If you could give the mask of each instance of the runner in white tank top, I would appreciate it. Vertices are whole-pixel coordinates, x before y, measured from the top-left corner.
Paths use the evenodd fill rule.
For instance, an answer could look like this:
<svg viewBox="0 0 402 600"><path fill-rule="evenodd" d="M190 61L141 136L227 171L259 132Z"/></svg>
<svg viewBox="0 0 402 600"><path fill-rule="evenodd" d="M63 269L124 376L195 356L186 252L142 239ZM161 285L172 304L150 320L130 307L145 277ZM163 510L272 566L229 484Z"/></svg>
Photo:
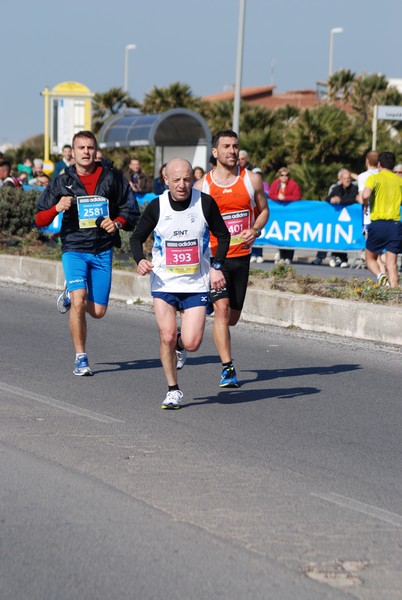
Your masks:
<svg viewBox="0 0 402 600"><path fill-rule="evenodd" d="M180 408L183 394L178 385L176 371L184 365L186 351L196 351L201 344L204 331L209 284L216 289L225 288L225 280L220 265L215 264L215 268L210 269L209 254L209 231L218 238L216 260L223 264L229 246L230 236L216 203L212 197L193 188L192 169L188 161L178 158L170 161L166 167L166 180L169 190L151 202L146 208L130 241L133 256L138 265L137 270L140 275L150 274L155 314L160 333L160 355L168 386L167 396L162 403L162 408L175 409ZM152 262L146 259L142 246L153 230L154 234ZM181 333L177 331L176 310L181 312Z"/></svg>

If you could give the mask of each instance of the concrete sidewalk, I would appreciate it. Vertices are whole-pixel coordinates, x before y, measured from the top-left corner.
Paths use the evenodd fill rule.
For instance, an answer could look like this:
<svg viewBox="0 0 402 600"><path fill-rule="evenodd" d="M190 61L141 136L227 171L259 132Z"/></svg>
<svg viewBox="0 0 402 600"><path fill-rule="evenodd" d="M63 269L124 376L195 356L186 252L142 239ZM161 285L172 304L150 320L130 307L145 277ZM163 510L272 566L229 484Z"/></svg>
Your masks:
<svg viewBox="0 0 402 600"><path fill-rule="evenodd" d="M249 287L242 316L243 321L286 327L296 327L301 329L402 346L402 308L365 303L271 291L260 290ZM5 282L29 285L49 289L62 290L64 286L64 275L61 262L0 254L0 280ZM111 298L117 300L151 304L151 300L148 277L141 277L131 271L114 270Z"/></svg>

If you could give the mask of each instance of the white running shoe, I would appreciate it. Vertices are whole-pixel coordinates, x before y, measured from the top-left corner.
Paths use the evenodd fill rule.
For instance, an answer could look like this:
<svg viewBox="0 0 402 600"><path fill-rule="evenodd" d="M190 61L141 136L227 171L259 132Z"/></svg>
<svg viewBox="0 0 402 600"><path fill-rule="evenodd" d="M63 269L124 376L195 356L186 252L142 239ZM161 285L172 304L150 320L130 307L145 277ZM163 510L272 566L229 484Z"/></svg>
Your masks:
<svg viewBox="0 0 402 600"><path fill-rule="evenodd" d="M67 284L65 281L65 287L63 291L59 296L57 300L57 307L58 311L62 314L64 314L70 310L71 306L70 294L67 288Z"/></svg>
<svg viewBox="0 0 402 600"><path fill-rule="evenodd" d="M258 256L257 258L256 256L256 263L259 264L263 263L264 262L264 258L262 256Z"/></svg>
<svg viewBox="0 0 402 600"><path fill-rule="evenodd" d="M257 257L255 255L251 255L250 259L250 263L254 263L257 262Z"/></svg>
<svg viewBox="0 0 402 600"><path fill-rule="evenodd" d="M164 409L171 409L175 410L180 409L181 405L181 400L183 397L183 392L180 390L171 390L173 391L168 391L165 399L162 403L161 408Z"/></svg>
<svg viewBox="0 0 402 600"><path fill-rule="evenodd" d="M180 350L176 350L177 364L177 370L181 370L184 366L186 362L187 358L187 351L184 349Z"/></svg>

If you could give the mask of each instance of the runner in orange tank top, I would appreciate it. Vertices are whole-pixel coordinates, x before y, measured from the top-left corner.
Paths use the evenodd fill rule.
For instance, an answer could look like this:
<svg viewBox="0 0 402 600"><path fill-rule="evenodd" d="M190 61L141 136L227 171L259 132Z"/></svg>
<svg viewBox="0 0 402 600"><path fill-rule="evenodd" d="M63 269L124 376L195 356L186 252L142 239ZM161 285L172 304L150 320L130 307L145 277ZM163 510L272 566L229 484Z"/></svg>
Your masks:
<svg viewBox="0 0 402 600"><path fill-rule="evenodd" d="M217 200L220 211L231 235L231 239L230 248L227 257L247 256L251 253L250 245L245 242L242 236L242 232L251 228L254 222L254 211L255 207L254 196L254 190L249 177L249 172L245 169L238 168L238 174L232 184L223 186L218 184L214 178L212 172L205 174L204 189L209 186L209 194ZM216 238L210 234L211 254L215 255L217 244Z"/></svg>
<svg viewBox="0 0 402 600"><path fill-rule="evenodd" d="M269 211L261 177L245 169L240 169L238 165L239 149L237 134L229 129L216 134L212 141L212 154L216 161L216 166L199 181L195 187L212 196L215 200L231 235L230 249L224 264L216 263L212 258L212 268L222 269L226 282L226 288L211 290L210 297L214 305L214 319L213 332L215 344L222 362L222 372L219 387L240 387L232 359L230 327L235 325L240 318L246 293L249 273L251 247L268 220ZM210 236L212 255L216 246L216 241Z"/></svg>

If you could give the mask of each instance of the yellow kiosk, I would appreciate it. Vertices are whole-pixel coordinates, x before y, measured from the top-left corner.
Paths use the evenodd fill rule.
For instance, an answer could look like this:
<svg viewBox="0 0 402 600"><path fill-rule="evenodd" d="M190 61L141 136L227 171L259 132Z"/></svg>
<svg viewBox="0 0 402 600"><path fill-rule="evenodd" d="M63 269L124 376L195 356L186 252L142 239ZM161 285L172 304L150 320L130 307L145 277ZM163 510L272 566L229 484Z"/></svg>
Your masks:
<svg viewBox="0 0 402 600"><path fill-rule="evenodd" d="M54 169L54 165L50 158L50 153L61 154L62 148L66 143L70 144L74 134L81 130L91 130L91 125L92 99L94 95L86 86L77 82L64 82L57 85L51 90L47 87L41 94L44 98L45 107L44 112L45 119L44 138L44 171L50 174Z"/></svg>

